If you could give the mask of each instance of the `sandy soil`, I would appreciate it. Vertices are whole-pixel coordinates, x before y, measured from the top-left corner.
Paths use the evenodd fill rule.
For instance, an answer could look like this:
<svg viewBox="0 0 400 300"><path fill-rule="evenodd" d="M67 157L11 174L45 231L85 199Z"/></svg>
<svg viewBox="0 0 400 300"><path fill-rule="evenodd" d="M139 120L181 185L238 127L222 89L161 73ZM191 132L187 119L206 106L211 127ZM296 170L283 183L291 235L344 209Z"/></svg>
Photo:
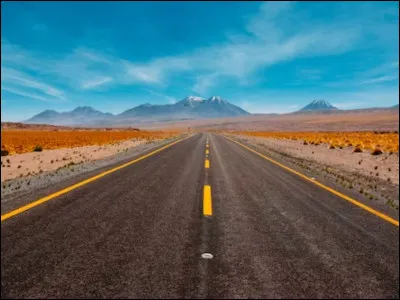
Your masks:
<svg viewBox="0 0 400 300"><path fill-rule="evenodd" d="M106 170L121 163L129 161L146 151L150 151L156 148L167 144L175 140L187 136L184 134L178 136L150 141L130 141L122 142L118 145L96 146L88 146L71 149L66 149L48 150L41 152L20 154L13 156L2 157L2 161L10 160L10 168L14 161L18 172L29 172L24 167L18 168L18 163L22 165L30 161L32 165L33 170L38 170L39 166L43 171L45 164L49 169L49 171L44 171L33 174L20 176L10 179L1 182L1 202L16 201L33 192L33 191L41 193L42 189L52 186L58 187L54 191L73 184L96 174L100 170ZM62 153L66 154L71 159L62 160ZM2 177L4 172L7 167L2 167ZM55 162L61 167L56 168ZM78 161L77 165L70 163ZM32 156L37 156L34 160ZM20 158L25 156L25 160ZM21 159L26 161L21 163ZM78 162L83 159L82 163ZM86 158L82 157L86 154ZM29 156L31 160L27 160ZM60 161L56 162L57 158ZM47 163L50 159L50 164ZM12 163L11 159L14 159Z"/></svg>
<svg viewBox="0 0 400 300"><path fill-rule="evenodd" d="M323 173L325 177L338 183L347 188L356 189L367 196L374 199L380 198L387 202L392 206L398 209L399 201L399 153L390 154L386 153L374 156L367 152L357 153L352 152L353 149L349 147L341 149L329 149L327 144L313 145L304 145L302 141L285 140L229 134L225 133L228 136L233 137L251 145L267 150L269 154L279 160L285 160L298 166L305 169L315 171L319 174Z"/></svg>
<svg viewBox="0 0 400 300"><path fill-rule="evenodd" d="M97 128L89 127L66 126L62 126L43 124L28 124L17 122L1 122L1 130L27 130L50 131L79 131L83 130L85 131L89 130L98 131L118 131L122 130L127 131L140 131L140 129L128 126L124 127L117 128L105 127L95 127Z"/></svg>
<svg viewBox="0 0 400 300"><path fill-rule="evenodd" d="M390 155L386 154L378 155L374 156L367 152L357 153L353 153L353 147L346 147L342 149L329 149L327 144L322 144L317 146L313 145L304 145L302 141L275 139L255 137L246 137L247 142L254 144L260 144L290 155L294 157L310 160L314 160L320 163L330 166L335 166L350 172L354 171L367 176L375 176L384 180L389 180L399 186L399 153Z"/></svg>
<svg viewBox="0 0 400 300"><path fill-rule="evenodd" d="M122 152L148 142L144 140L131 140L123 141L118 143L99 146L96 145L71 148L67 148L52 150L45 150L41 152L34 152L19 154L3 157L1 159L1 182L18 177L55 170L66 166L70 166L81 163L100 159Z"/></svg>

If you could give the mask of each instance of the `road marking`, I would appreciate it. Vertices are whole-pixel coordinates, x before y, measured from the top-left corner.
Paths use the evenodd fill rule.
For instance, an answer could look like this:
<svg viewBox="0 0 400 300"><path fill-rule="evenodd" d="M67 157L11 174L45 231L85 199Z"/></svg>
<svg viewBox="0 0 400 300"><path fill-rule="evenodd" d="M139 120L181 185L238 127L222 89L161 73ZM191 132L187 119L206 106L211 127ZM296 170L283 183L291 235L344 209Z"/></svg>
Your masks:
<svg viewBox="0 0 400 300"><path fill-rule="evenodd" d="M204 253L200 256L204 259L212 259L213 257L214 256L210 253Z"/></svg>
<svg viewBox="0 0 400 300"><path fill-rule="evenodd" d="M212 207L211 190L211 186L209 185L204 185L203 196L203 214L206 216L212 216Z"/></svg>
<svg viewBox="0 0 400 300"><path fill-rule="evenodd" d="M22 213L57 197L64 194L69 192L98 179L126 167L142 160L149 157L170 147L188 138L190 136L180 139L160 148L138 158L119 166L84 180L66 188L47 196L30 203L5 214L1 216L1 222L5 221L5 220Z"/></svg>
<svg viewBox="0 0 400 300"><path fill-rule="evenodd" d="M228 137L224 136L224 137L233 142L258 155L267 160L277 165L286 170L299 176L304 179L317 185L322 188L343 199L365 210L386 221L398 227L399 227L399 221L396 220L356 200L333 189L320 183L314 179L314 180L274 160L258 152L247 146Z"/></svg>
<svg viewBox="0 0 400 300"><path fill-rule="evenodd" d="M205 162L205 168L208 168L206 169L210 168L210 163L209 159L206 159Z"/></svg>
<svg viewBox="0 0 400 300"><path fill-rule="evenodd" d="M207 148L205 152L208 156L209 153L209 150Z"/></svg>
<svg viewBox="0 0 400 300"><path fill-rule="evenodd" d="M209 144L206 144L206 148L209 148Z"/></svg>

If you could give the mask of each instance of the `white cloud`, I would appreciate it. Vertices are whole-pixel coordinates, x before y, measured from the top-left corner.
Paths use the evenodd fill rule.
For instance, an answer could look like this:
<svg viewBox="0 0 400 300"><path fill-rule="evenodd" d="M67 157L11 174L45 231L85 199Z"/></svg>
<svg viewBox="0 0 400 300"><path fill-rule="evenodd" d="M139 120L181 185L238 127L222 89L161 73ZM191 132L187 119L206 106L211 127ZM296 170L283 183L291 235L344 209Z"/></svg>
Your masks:
<svg viewBox="0 0 400 300"><path fill-rule="evenodd" d="M9 87L2 85L1 88L1 90L3 90L13 94L29 98L39 100L45 102L53 102L54 100L42 96L37 94L37 93L28 92L21 89L10 87Z"/></svg>
<svg viewBox="0 0 400 300"><path fill-rule="evenodd" d="M160 71L154 68L148 67L141 67L130 64L127 68L127 72L130 77L135 81L138 81L146 83L160 83Z"/></svg>
<svg viewBox="0 0 400 300"><path fill-rule="evenodd" d="M38 92L43 93L60 100L65 100L64 92L48 84L38 81L34 79L30 76L20 71L4 67L1 67L1 74L2 84L10 84L22 87L23 88L30 88L35 90Z"/></svg>
<svg viewBox="0 0 400 300"><path fill-rule="evenodd" d="M287 25L285 20L293 15L291 11L293 3L266 2L262 4L259 14L249 20L247 27L252 36L242 36L228 43L208 48L201 49L186 57L195 69L203 71L204 75L198 77L193 89L197 91L206 92L206 89L218 83L218 79L222 77L232 77L242 82L248 80L258 69L268 67L282 62L304 57L339 54L349 50L358 42L360 31L356 28L346 28L342 26L336 26L328 25L305 28L301 31L296 31L291 34L287 34L280 25ZM308 20L302 20L304 24ZM317 78L316 73L313 78Z"/></svg>
<svg viewBox="0 0 400 300"><path fill-rule="evenodd" d="M381 76L379 77L362 81L361 84L369 84L373 83L386 82L393 81L398 79L398 76Z"/></svg>
<svg viewBox="0 0 400 300"><path fill-rule="evenodd" d="M114 79L110 77L97 77L99 78L95 78L95 79L82 82L82 83L81 87L84 89L90 89L98 87L112 81Z"/></svg>
<svg viewBox="0 0 400 300"><path fill-rule="evenodd" d="M44 75L54 75L54 81L78 90L94 89L106 83L117 85L141 84L151 86L166 86L175 74L185 76L185 72L198 75L194 80L191 90L203 94L225 79L235 79L238 84L256 83L256 72L261 69L300 58L340 54L358 47L366 34L370 34L380 39L379 34L387 34L385 30L393 31L393 23L384 28L383 22L378 22L378 17L370 18L375 9L365 5L363 17L347 13L348 7L344 5L340 14L333 20L326 22L322 19L318 21L302 9L302 3L288 2L262 2L258 13L247 19L245 26L246 34L232 33L231 38L221 43L168 57L157 57L145 62L128 61L119 57L85 47L78 47L65 57L45 57L12 44L6 41L2 46L2 63L37 72L38 76ZM388 79L393 74L376 74L370 73L358 78L358 82L372 80L378 76ZM301 76L307 79L315 80L320 78L321 73L304 70Z"/></svg>

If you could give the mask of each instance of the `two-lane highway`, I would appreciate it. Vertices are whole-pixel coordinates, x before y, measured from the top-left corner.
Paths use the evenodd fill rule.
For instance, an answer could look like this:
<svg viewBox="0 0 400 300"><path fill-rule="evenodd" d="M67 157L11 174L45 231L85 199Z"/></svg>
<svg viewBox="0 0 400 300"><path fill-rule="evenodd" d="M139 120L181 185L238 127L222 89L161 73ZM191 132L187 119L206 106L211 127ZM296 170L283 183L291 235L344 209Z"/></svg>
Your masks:
<svg viewBox="0 0 400 300"><path fill-rule="evenodd" d="M399 242L398 227L270 162L222 136L209 133L198 133L154 154L3 221L1 229L1 298L63 298L67 297L104 298L266 298L311 297L348 298L399 298ZM208 260L204 253L213 255Z"/></svg>

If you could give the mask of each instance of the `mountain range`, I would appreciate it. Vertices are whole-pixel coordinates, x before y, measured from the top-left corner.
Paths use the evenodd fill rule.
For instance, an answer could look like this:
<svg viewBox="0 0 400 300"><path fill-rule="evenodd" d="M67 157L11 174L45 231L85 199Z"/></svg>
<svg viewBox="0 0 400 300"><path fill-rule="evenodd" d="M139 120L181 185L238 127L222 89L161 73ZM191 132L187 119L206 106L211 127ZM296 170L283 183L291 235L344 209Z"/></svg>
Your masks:
<svg viewBox="0 0 400 300"><path fill-rule="evenodd" d="M52 110L46 110L23 122L30 124L42 124L72 126L106 126L135 124L140 123L206 119L211 118L220 118L244 116L251 114L241 108L230 103L226 100L218 96L213 96L207 99L194 96L189 96L174 104L160 105L154 105L146 103L127 110L119 114L104 113L87 106L80 106L69 112L59 112ZM320 99L316 99L298 111L291 114L319 114L344 113L354 111L387 110L400 109L398 104L391 107L381 108L371 108L352 110L341 110L335 107L325 100Z"/></svg>
<svg viewBox="0 0 400 300"><path fill-rule="evenodd" d="M147 103L134 107L116 115L99 111L87 106L80 106L69 112L64 112L60 113L53 110L46 110L23 122L25 123L36 124L65 125L96 125L100 123L106 125L119 124L133 122L162 121L178 120L197 119L214 118L231 117L249 115L249 113L239 107L232 104L218 96L213 96L208 99L204 99L200 97L190 96L174 104L160 105L154 105Z"/></svg>

